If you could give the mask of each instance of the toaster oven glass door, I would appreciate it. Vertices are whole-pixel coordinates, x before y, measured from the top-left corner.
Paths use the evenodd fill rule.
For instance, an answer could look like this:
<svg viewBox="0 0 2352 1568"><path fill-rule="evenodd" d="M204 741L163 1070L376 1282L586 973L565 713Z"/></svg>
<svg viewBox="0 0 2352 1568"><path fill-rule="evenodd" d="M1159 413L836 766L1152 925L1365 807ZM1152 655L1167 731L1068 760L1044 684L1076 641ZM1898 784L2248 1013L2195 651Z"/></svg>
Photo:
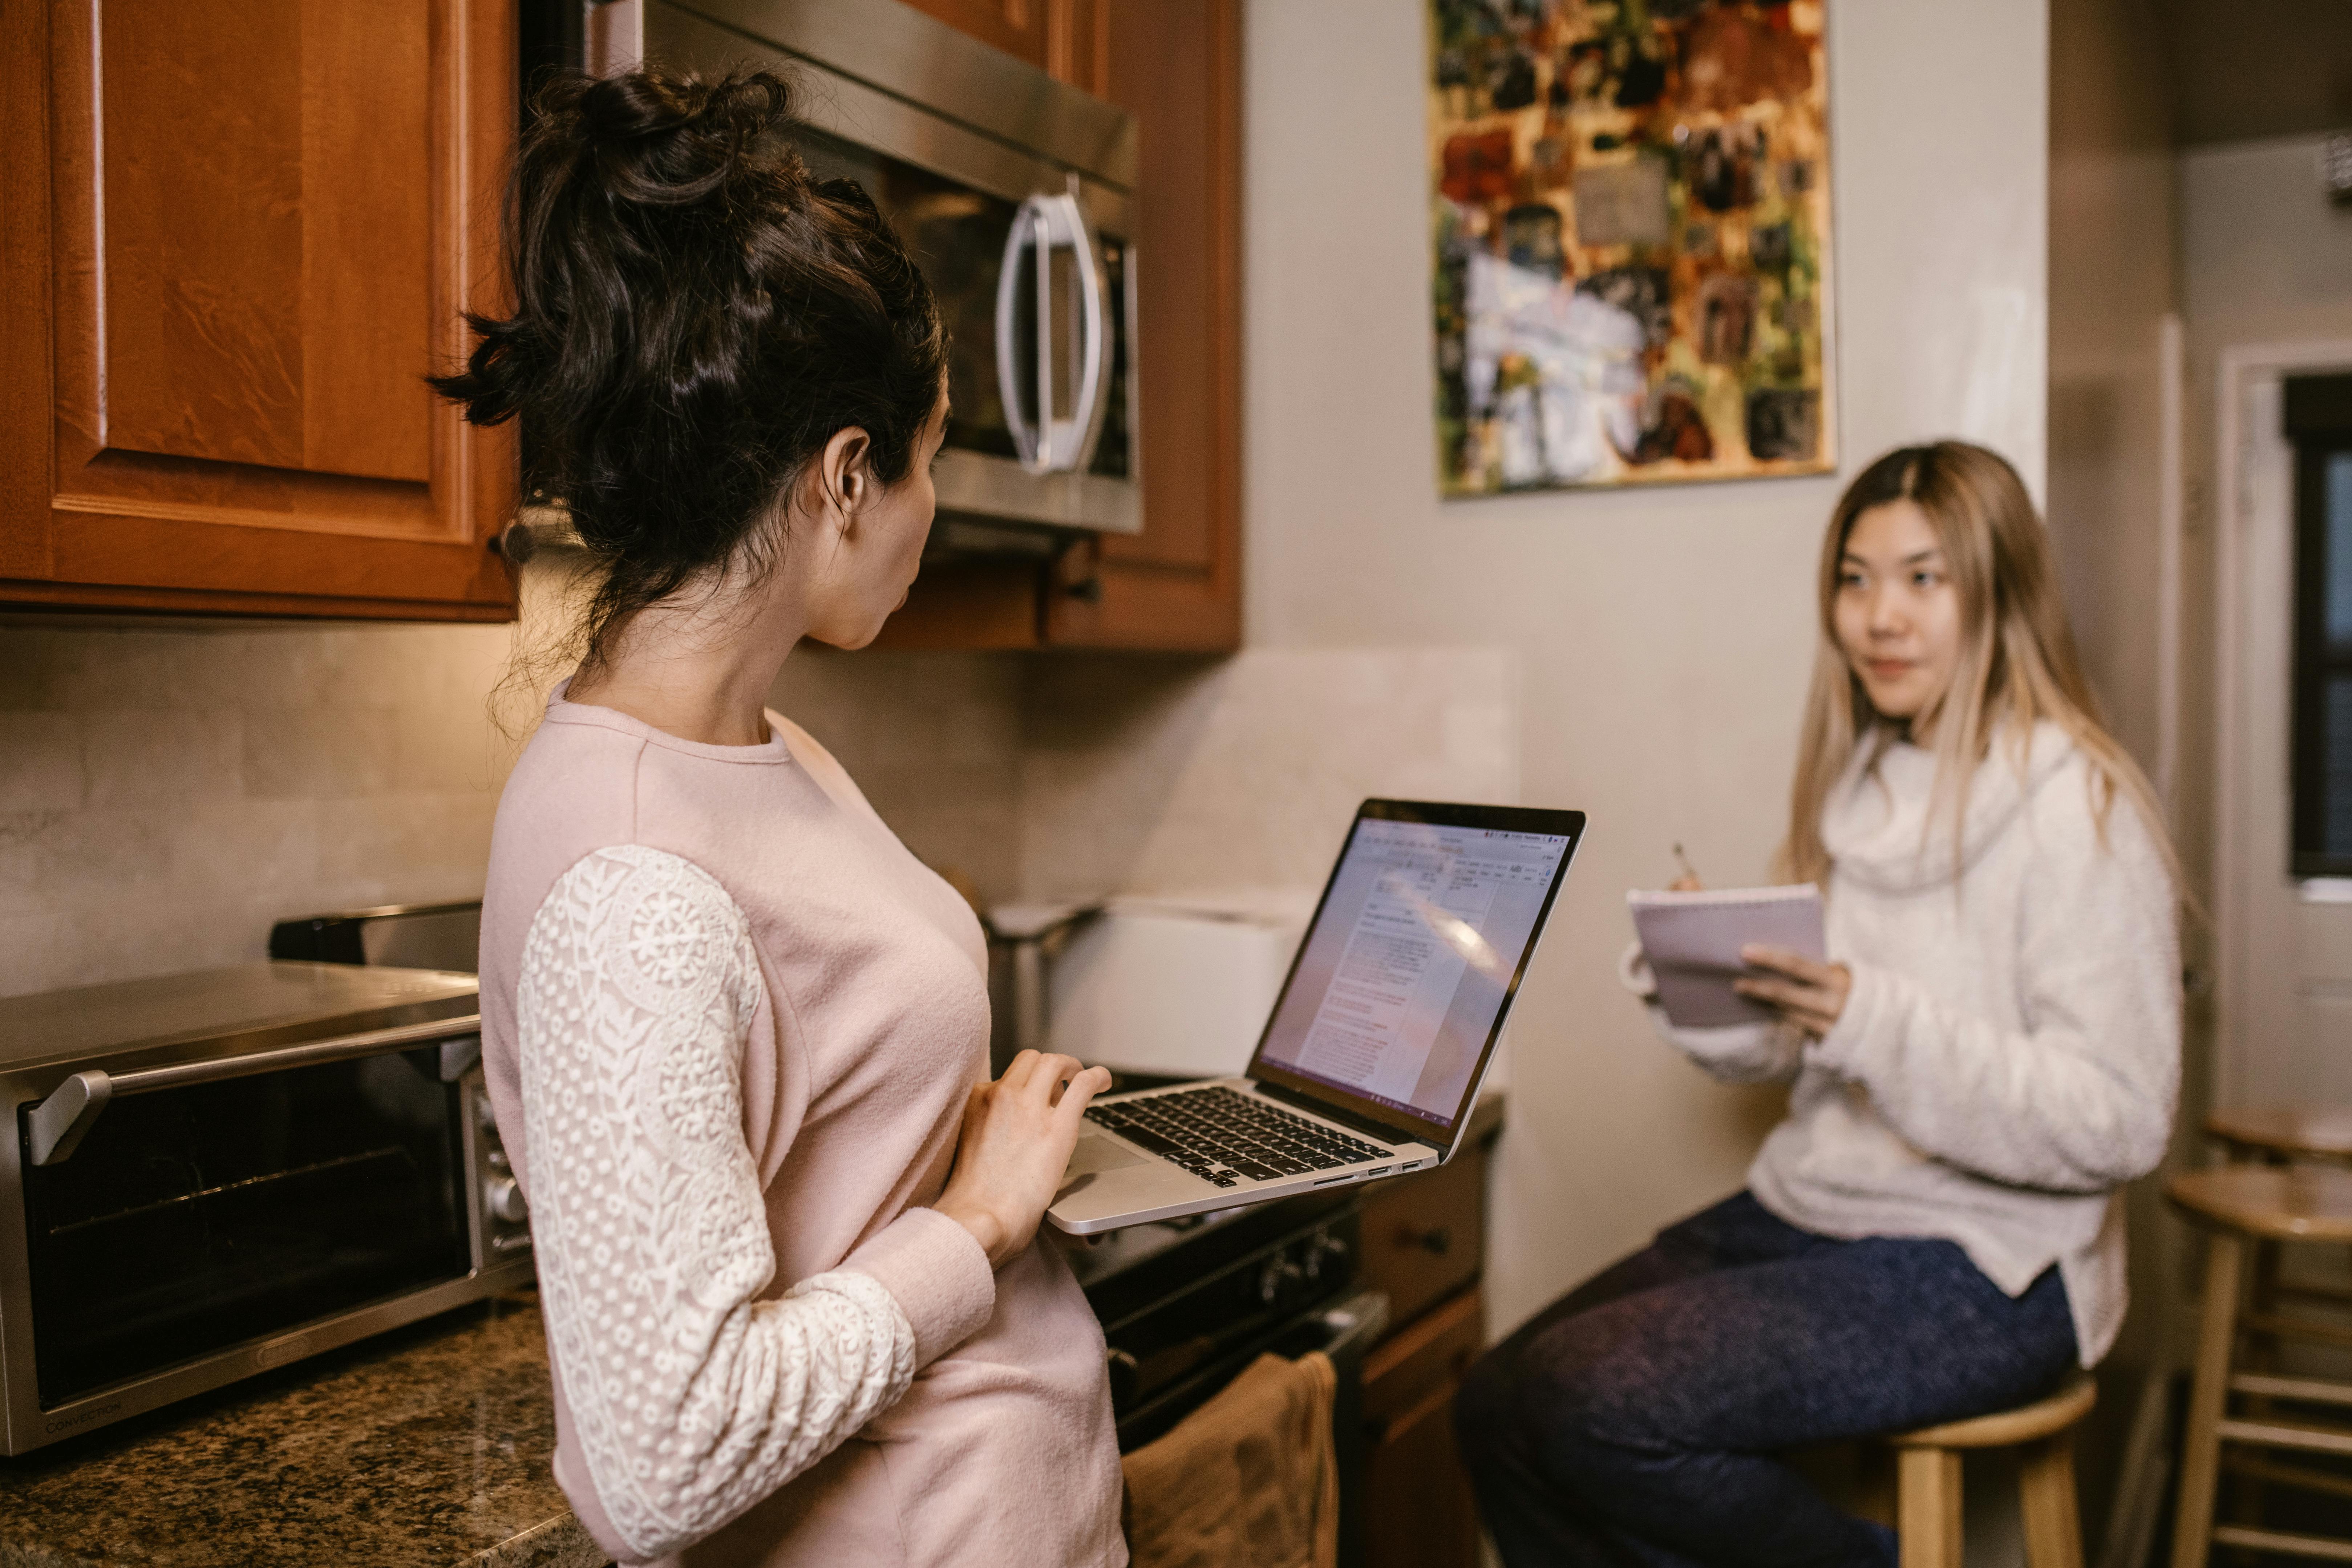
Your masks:
<svg viewBox="0 0 2352 1568"><path fill-rule="evenodd" d="M40 1402L47 1406L275 1332L468 1273L460 1086L440 1082L437 1053L428 1048L122 1097L110 1105L68 1160L24 1170L35 1349Z"/></svg>

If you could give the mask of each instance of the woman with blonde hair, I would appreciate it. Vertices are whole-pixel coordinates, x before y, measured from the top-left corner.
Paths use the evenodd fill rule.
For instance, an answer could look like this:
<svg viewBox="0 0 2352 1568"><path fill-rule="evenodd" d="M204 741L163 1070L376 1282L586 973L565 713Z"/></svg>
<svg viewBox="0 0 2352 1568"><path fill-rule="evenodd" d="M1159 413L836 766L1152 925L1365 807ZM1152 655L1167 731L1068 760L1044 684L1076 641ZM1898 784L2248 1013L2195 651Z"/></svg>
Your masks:
<svg viewBox="0 0 2352 1568"><path fill-rule="evenodd" d="M1464 1387L1456 1420L1488 1525L1509 1568L1575 1563L1894 1564L1893 1534L1836 1510L1776 1455L1781 1450L1970 1416L2039 1397L2074 1365L2094 1365L2113 1343L2126 1304L2121 1187L2162 1157L2178 1092L2179 1026L2176 874L2153 792L2097 719L2067 631L2042 526L2015 471L1984 448L1950 441L1887 453L1852 482L1828 522L1819 583L1822 641L1804 721L1781 874L1823 887L1831 963L1752 947L1742 991L1773 1010L1772 1022L1714 1029L1659 1029L1717 1079L1791 1085L1789 1115L1763 1142L1742 1193L1678 1224L1539 1314L1482 1360Z"/></svg>

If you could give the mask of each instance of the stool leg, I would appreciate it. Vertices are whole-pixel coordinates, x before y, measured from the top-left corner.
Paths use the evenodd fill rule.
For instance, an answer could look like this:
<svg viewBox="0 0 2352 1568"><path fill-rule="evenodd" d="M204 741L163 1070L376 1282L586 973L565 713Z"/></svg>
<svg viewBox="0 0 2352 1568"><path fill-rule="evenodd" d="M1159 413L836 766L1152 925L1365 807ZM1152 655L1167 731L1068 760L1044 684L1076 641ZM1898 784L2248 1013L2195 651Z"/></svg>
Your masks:
<svg viewBox="0 0 2352 1568"><path fill-rule="evenodd" d="M1901 1568L1962 1568L1962 1479L1959 1452L1936 1448L1905 1448L1899 1457L1898 1527Z"/></svg>
<svg viewBox="0 0 2352 1568"><path fill-rule="evenodd" d="M2218 1231L2210 1235L2199 1348L2184 1439L2181 1478L2172 1558L2173 1568L2204 1568L2210 1551L2220 1450L2218 1426L2224 1410L2232 1354L2242 1268L2242 1242L2236 1235Z"/></svg>
<svg viewBox="0 0 2352 1568"><path fill-rule="evenodd" d="M2082 1543L2073 1454L2073 1432L2068 1430L2029 1447L2021 1457L2021 1494L2028 1568L2083 1568Z"/></svg>

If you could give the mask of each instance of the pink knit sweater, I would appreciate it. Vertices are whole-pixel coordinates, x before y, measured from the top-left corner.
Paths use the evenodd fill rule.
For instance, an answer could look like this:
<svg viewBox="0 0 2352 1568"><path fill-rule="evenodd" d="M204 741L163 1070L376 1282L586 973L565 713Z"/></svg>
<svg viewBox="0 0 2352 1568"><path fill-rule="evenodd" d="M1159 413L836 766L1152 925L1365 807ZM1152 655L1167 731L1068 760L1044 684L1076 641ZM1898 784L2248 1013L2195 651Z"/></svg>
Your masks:
<svg viewBox="0 0 2352 1568"><path fill-rule="evenodd" d="M1041 1243L995 1274L969 1234L936 1212L969 1089L985 1075L988 1018L982 933L958 895L908 855L822 746L773 713L769 744L733 748L685 742L610 710L562 700L562 688L504 791L495 828L482 929L484 1047L492 1106L531 1208L559 1415L556 1475L585 1526L623 1563L1119 1568L1119 1476L1099 1330L1057 1253Z"/></svg>

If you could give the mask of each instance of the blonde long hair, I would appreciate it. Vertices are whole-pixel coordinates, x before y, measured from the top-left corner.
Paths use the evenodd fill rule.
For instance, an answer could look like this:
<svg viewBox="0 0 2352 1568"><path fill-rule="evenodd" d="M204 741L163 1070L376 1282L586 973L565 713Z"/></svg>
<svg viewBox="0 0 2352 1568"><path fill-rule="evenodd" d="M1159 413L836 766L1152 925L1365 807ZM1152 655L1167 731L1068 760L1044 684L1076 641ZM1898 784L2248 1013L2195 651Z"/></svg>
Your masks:
<svg viewBox="0 0 2352 1568"><path fill-rule="evenodd" d="M1832 862L1820 833L1823 808L1859 746L1871 745L1870 763L1903 730L1876 714L1838 642L1834 616L1845 546L1857 519L1871 508L1905 499L1916 504L1933 526L1960 601L1961 647L1950 684L1911 724L1931 733L1937 767L1928 818L1948 803L1957 859L1972 776L2000 736L2022 773L2034 724L2047 719L2063 729L2091 764L2096 818L2103 835L2115 797L2126 797L2164 854L2176 888L2180 884L2159 805L2142 771L2104 727L2076 658L2042 524L2017 473L2002 458L1979 446L1949 440L1890 451L1865 468L1842 494L1825 531L1818 574L1820 638L1802 728L1788 836L1776 858L1776 872L1787 880L1825 882Z"/></svg>

